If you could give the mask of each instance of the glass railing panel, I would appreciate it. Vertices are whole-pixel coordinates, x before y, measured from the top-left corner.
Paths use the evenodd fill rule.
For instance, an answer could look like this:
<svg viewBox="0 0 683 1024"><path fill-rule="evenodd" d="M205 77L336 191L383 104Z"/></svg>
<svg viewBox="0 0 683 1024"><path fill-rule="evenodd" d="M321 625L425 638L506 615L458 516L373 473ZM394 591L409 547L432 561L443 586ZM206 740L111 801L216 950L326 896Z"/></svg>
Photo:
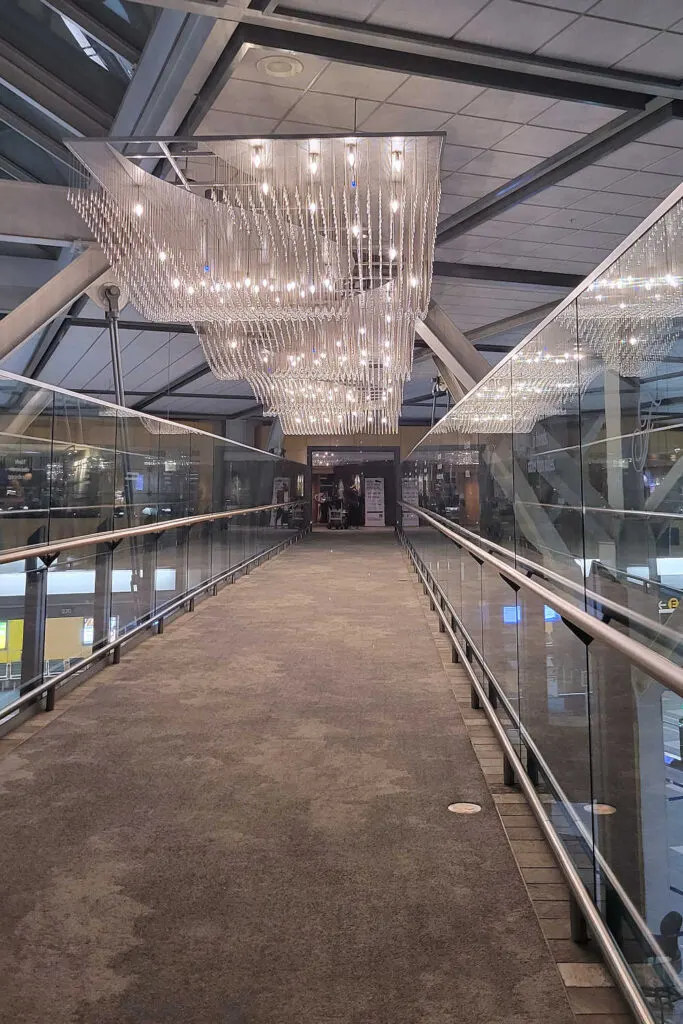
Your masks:
<svg viewBox="0 0 683 1024"><path fill-rule="evenodd" d="M117 635L123 635L155 611L155 573L156 563L154 538L147 535L140 537L126 537L114 548L112 560L112 617L116 623Z"/></svg>
<svg viewBox="0 0 683 1024"><path fill-rule="evenodd" d="M683 766L680 737L683 730L683 700L632 665L623 655L600 641L593 641L588 649L591 690L591 749L593 780L593 803L576 807L586 830L593 832L598 867L599 907L655 1010L667 1006L670 1014L676 1002L683 1003L678 936L683 929ZM676 1020L674 1015L655 1019Z"/></svg>
<svg viewBox="0 0 683 1024"><path fill-rule="evenodd" d="M481 568L482 604L482 653L488 667L510 705L511 713L504 716L511 728L511 734L518 735L512 728L518 715L519 703L518 642L517 632L520 610L516 592L491 565L484 563Z"/></svg>
<svg viewBox="0 0 683 1024"><path fill-rule="evenodd" d="M160 438L154 421L143 416L126 414L116 415L116 460L114 529L121 529L154 524L159 516Z"/></svg>
<svg viewBox="0 0 683 1024"><path fill-rule="evenodd" d="M188 589L194 589L211 578L212 552L212 524L208 522L201 522L188 527Z"/></svg>
<svg viewBox="0 0 683 1024"><path fill-rule="evenodd" d="M483 652L483 628L482 579L482 565L479 559L463 549L460 562L461 574L462 620L464 626L475 649ZM472 664L479 678L483 681L483 674L476 660Z"/></svg>
<svg viewBox="0 0 683 1024"><path fill-rule="evenodd" d="M52 464L53 393L36 388L26 381L0 378L0 544L4 550L43 541L48 533Z"/></svg>
<svg viewBox="0 0 683 1024"><path fill-rule="evenodd" d="M50 510L49 541L113 529L117 427L116 416L110 408L96 405L85 399L57 392L54 397L53 447L50 468Z"/></svg>
<svg viewBox="0 0 683 1024"><path fill-rule="evenodd" d="M590 701L586 647L582 639L569 628L553 608L538 597L521 588L517 596L519 680L519 715L528 757L547 768L545 780L549 813L587 887L594 893L594 873L590 848L576 830L575 809L592 803L590 723Z"/></svg>
<svg viewBox="0 0 683 1024"><path fill-rule="evenodd" d="M109 641L116 625L110 611L110 593L111 579L109 565L110 549L92 547L60 556L47 570L47 587L43 671L46 680L56 676L75 666Z"/></svg>
<svg viewBox="0 0 683 1024"><path fill-rule="evenodd" d="M155 544L154 606L156 612L180 598L187 588L186 559L187 528L182 527L162 531L158 534Z"/></svg>

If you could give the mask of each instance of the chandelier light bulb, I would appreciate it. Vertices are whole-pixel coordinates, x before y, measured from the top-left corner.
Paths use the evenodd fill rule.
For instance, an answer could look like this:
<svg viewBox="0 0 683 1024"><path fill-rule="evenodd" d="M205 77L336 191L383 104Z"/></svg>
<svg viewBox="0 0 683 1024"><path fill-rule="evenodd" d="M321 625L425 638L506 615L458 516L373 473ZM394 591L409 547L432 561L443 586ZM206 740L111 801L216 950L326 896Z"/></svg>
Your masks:
<svg viewBox="0 0 683 1024"><path fill-rule="evenodd" d="M248 289L251 285L251 279L247 276L244 280L244 286Z"/></svg>
<svg viewBox="0 0 683 1024"><path fill-rule="evenodd" d="M179 289L180 285L180 281L178 278L174 278L172 282L172 285L174 289Z"/></svg>
<svg viewBox="0 0 683 1024"><path fill-rule="evenodd" d="M261 165L262 161L262 146L255 146L253 150L252 161L254 167L258 169Z"/></svg>
<svg viewBox="0 0 683 1024"><path fill-rule="evenodd" d="M360 232L360 228L358 224L354 224L352 227L352 233L354 237L358 237Z"/></svg>
<svg viewBox="0 0 683 1024"><path fill-rule="evenodd" d="M310 173L313 175L316 175L318 170L319 165L318 160L316 155L311 157L309 164Z"/></svg>
<svg viewBox="0 0 683 1024"><path fill-rule="evenodd" d="M261 186L262 191L264 194L268 194L269 190L269 183L266 181L264 181Z"/></svg>
<svg viewBox="0 0 683 1024"><path fill-rule="evenodd" d="M395 172L400 173L402 169L402 156L399 150L392 153L392 167Z"/></svg>
<svg viewBox="0 0 683 1024"><path fill-rule="evenodd" d="M389 257L392 261L396 258L397 254L397 250L393 247L392 246L389 250Z"/></svg>
<svg viewBox="0 0 683 1024"><path fill-rule="evenodd" d="M167 257L165 251L164 252L163 250L159 252L159 258L160 262L165 262Z"/></svg>
<svg viewBox="0 0 683 1024"><path fill-rule="evenodd" d="M311 202L309 205L309 210L311 214L315 214L317 210L317 206L315 202Z"/></svg>
<svg viewBox="0 0 683 1024"><path fill-rule="evenodd" d="M138 217L142 216L144 212L144 209L141 203L138 202L134 205L133 210L134 214Z"/></svg>
<svg viewBox="0 0 683 1024"><path fill-rule="evenodd" d="M399 203L398 199L394 197L391 201L391 204L390 204L392 212L397 212L399 208Z"/></svg>
<svg viewBox="0 0 683 1024"><path fill-rule="evenodd" d="M349 166L353 168L355 166L356 158L355 146L349 145L347 152L347 159Z"/></svg>

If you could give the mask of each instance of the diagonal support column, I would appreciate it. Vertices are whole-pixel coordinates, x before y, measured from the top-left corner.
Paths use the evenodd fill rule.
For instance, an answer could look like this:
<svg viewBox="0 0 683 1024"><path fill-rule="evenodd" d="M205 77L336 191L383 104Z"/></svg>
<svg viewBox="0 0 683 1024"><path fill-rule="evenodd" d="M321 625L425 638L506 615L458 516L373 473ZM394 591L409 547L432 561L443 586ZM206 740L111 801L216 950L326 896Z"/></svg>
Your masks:
<svg viewBox="0 0 683 1024"><path fill-rule="evenodd" d="M106 273L110 265L103 252L94 246L86 250L62 270L57 273L27 299L7 315L0 323L0 358L4 357L37 331L45 327L49 322L69 308L74 300Z"/></svg>

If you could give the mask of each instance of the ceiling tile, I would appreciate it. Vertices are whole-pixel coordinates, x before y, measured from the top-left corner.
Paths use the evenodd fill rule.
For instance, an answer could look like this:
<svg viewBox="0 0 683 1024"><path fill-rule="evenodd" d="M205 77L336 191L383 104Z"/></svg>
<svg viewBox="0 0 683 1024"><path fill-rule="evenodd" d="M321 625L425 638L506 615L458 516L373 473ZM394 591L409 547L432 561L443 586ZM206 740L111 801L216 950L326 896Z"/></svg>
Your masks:
<svg viewBox="0 0 683 1024"><path fill-rule="evenodd" d="M433 131L440 128L447 116L444 112L403 106L383 102L360 126L364 131L373 132L386 132L390 133L403 132Z"/></svg>
<svg viewBox="0 0 683 1024"><path fill-rule="evenodd" d="M623 113L620 109L597 105L566 100L561 100L548 107L545 111L533 119L532 124L546 127L570 130L585 134L596 130L603 126Z"/></svg>
<svg viewBox="0 0 683 1024"><path fill-rule="evenodd" d="M571 208L566 210L560 210L554 211L546 217L539 219L538 223L541 225L554 226L566 228L579 229L595 224L600 217L598 213L579 210L575 208Z"/></svg>
<svg viewBox="0 0 683 1024"><path fill-rule="evenodd" d="M584 247L593 247L611 251L623 241L624 233L620 232L610 232L594 230L582 230L566 232L556 240L563 244L572 244Z"/></svg>
<svg viewBox="0 0 683 1024"><path fill-rule="evenodd" d="M635 170L642 170L667 156L674 155L678 150L671 146L660 146L642 142L631 142L597 161L598 165Z"/></svg>
<svg viewBox="0 0 683 1024"><path fill-rule="evenodd" d="M510 238L496 240L489 248L489 253L496 253L513 256L530 254L537 251L540 243L537 241L528 241Z"/></svg>
<svg viewBox="0 0 683 1024"><path fill-rule="evenodd" d="M640 142L652 143L658 145L668 146L678 148L683 148L683 119L677 118L671 120L643 136Z"/></svg>
<svg viewBox="0 0 683 1024"><path fill-rule="evenodd" d="M679 150L674 153L648 166L648 171L659 173L665 173L677 175L679 178L683 177L683 150Z"/></svg>
<svg viewBox="0 0 683 1024"><path fill-rule="evenodd" d="M591 9L591 15L627 22L648 27L665 29L670 27L680 19L681 9L680 0L619 0L599 0L596 6Z"/></svg>
<svg viewBox="0 0 683 1024"><path fill-rule="evenodd" d="M322 73L311 86L312 91L344 96L357 97L382 101L387 99L409 76L385 70L345 64L337 62L330 62Z"/></svg>
<svg viewBox="0 0 683 1024"><path fill-rule="evenodd" d="M488 177L481 174L465 174L461 172L455 172L445 178L442 184L442 191L447 194L454 194L475 197L480 197L501 187L507 183L507 179L503 177Z"/></svg>
<svg viewBox="0 0 683 1024"><path fill-rule="evenodd" d="M553 227L545 225L527 225L519 228L515 234L515 238L520 240L539 243L556 241L568 234L565 227Z"/></svg>
<svg viewBox="0 0 683 1024"><path fill-rule="evenodd" d="M526 172L538 162L537 158L524 156L514 153L505 153L492 150L488 150L475 158L461 169L467 173L486 174L512 179Z"/></svg>
<svg viewBox="0 0 683 1024"><path fill-rule="evenodd" d="M631 203L622 211L624 215L632 216L641 220L649 215L659 204L659 198L641 198L631 205Z"/></svg>
<svg viewBox="0 0 683 1024"><path fill-rule="evenodd" d="M457 114L446 123L443 128L447 133L449 143L459 145L480 147L486 149L492 146L517 129L517 125L511 122L480 118Z"/></svg>
<svg viewBox="0 0 683 1024"><path fill-rule="evenodd" d="M467 234L470 236L479 236L493 238L503 238L514 234L518 231L518 226L512 223L507 223L493 219L484 222Z"/></svg>
<svg viewBox="0 0 683 1024"><path fill-rule="evenodd" d="M649 74L677 78L683 77L683 50L680 35L672 33L661 33L657 37L634 51L623 60L618 63L617 68Z"/></svg>
<svg viewBox="0 0 683 1024"><path fill-rule="evenodd" d="M266 118L243 114L229 113L212 109L206 116L199 127L198 134L221 135L254 135L254 137L260 137L271 132L277 123L276 119Z"/></svg>
<svg viewBox="0 0 683 1024"><path fill-rule="evenodd" d="M548 188L527 200L527 204L535 206L551 206L561 209L565 209L569 206L584 200L593 195L590 191L577 188L565 187L561 185L556 185Z"/></svg>
<svg viewBox="0 0 683 1024"><path fill-rule="evenodd" d="M604 66L610 66L623 58L638 47L643 45L655 36L654 30L586 16L580 18L540 49L540 54Z"/></svg>
<svg viewBox="0 0 683 1024"><path fill-rule="evenodd" d="M485 6L488 0L430 0L429 4L417 3L412 0L384 0L368 19L372 23L424 34L434 35L443 38L450 38L473 16Z"/></svg>
<svg viewBox="0 0 683 1024"><path fill-rule="evenodd" d="M293 57L303 65L303 70L299 73L288 78L278 78L268 74L266 70L258 67L259 62L268 58L282 56L284 51L254 46L246 50L245 54L232 72L231 79L243 79L271 85L282 85L298 89L306 89L327 64L326 60L312 55L298 52L294 54L287 52L287 56Z"/></svg>
<svg viewBox="0 0 683 1024"><path fill-rule="evenodd" d="M449 217L471 204L471 197L451 195L443 194L441 198L439 212L439 220Z"/></svg>
<svg viewBox="0 0 683 1024"><path fill-rule="evenodd" d="M363 20L367 18L376 6L377 0L296 0L292 5L295 9L310 11L317 14L327 14L338 17L348 18L354 20Z"/></svg>
<svg viewBox="0 0 683 1024"><path fill-rule="evenodd" d="M680 184L680 177L671 175L653 173L649 171L641 171L629 175L619 180L614 186L610 187L608 191L619 192L625 195L631 195L662 198L667 195Z"/></svg>
<svg viewBox="0 0 683 1024"><path fill-rule="evenodd" d="M354 119L357 115L357 125L361 125L378 106L377 101L361 100L355 100L350 97L333 95L308 91L288 113L288 119L300 122L351 130L355 128Z"/></svg>
<svg viewBox="0 0 683 1024"><path fill-rule="evenodd" d="M554 104L552 99L496 89L486 89L461 112L468 115L498 119L524 124L532 119Z"/></svg>
<svg viewBox="0 0 683 1024"><path fill-rule="evenodd" d="M481 154L483 150L479 148L473 147L451 145L447 144L443 149L441 165L443 171L454 171L459 169L475 157Z"/></svg>
<svg viewBox="0 0 683 1024"><path fill-rule="evenodd" d="M549 7L555 9L560 9L577 13L583 13L590 9L595 4L596 0L535 0L540 6Z"/></svg>
<svg viewBox="0 0 683 1024"><path fill-rule="evenodd" d="M393 103L419 107L426 109L442 110L446 112L455 113L459 111L482 92L482 87L430 78L411 76L405 83L398 88L391 98Z"/></svg>
<svg viewBox="0 0 683 1024"><path fill-rule="evenodd" d="M500 220L506 222L525 224L537 223L542 218L556 212L550 205L544 209L538 205L529 205L526 203L522 203L512 207L498 215L494 220Z"/></svg>
<svg viewBox="0 0 683 1024"><path fill-rule="evenodd" d="M529 125L523 125L495 145L495 149L505 151L542 157L552 155L556 153L582 138L578 133Z"/></svg>
<svg viewBox="0 0 683 1024"><path fill-rule="evenodd" d="M549 40L573 21L576 15L561 11L551 10L509 0L493 0L457 34L460 40L529 53L534 51Z"/></svg>
<svg viewBox="0 0 683 1024"><path fill-rule="evenodd" d="M614 192L604 192L592 192L577 200L573 203L579 210L589 211L607 214L620 212L626 208L633 200L628 196Z"/></svg>
<svg viewBox="0 0 683 1024"><path fill-rule="evenodd" d="M222 90L212 109L233 113L253 114L265 117L282 118L304 93L299 90L278 85L270 85L242 80L231 79Z"/></svg>
<svg viewBox="0 0 683 1024"><path fill-rule="evenodd" d="M582 188L598 190L605 188L627 176L629 172L623 169L593 165L585 168L563 179L563 184Z"/></svg>

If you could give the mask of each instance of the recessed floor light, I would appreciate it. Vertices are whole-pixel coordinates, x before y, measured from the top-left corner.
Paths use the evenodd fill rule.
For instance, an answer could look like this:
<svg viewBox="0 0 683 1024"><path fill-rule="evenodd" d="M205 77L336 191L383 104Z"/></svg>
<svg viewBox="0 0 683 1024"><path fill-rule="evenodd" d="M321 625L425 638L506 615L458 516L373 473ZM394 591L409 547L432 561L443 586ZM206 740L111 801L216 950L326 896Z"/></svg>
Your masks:
<svg viewBox="0 0 683 1024"><path fill-rule="evenodd" d="M482 810L479 804L467 802L457 802L449 805L448 810L453 813L460 814L470 815L478 813Z"/></svg>
<svg viewBox="0 0 683 1024"><path fill-rule="evenodd" d="M256 65L259 70L272 77L281 78L285 78L294 77L303 71L303 64L300 60L285 54L268 56L259 60Z"/></svg>
<svg viewBox="0 0 683 1024"><path fill-rule="evenodd" d="M616 808L611 805L603 803L595 803L591 804L586 804L583 809L587 812L595 815L608 816L616 813Z"/></svg>

